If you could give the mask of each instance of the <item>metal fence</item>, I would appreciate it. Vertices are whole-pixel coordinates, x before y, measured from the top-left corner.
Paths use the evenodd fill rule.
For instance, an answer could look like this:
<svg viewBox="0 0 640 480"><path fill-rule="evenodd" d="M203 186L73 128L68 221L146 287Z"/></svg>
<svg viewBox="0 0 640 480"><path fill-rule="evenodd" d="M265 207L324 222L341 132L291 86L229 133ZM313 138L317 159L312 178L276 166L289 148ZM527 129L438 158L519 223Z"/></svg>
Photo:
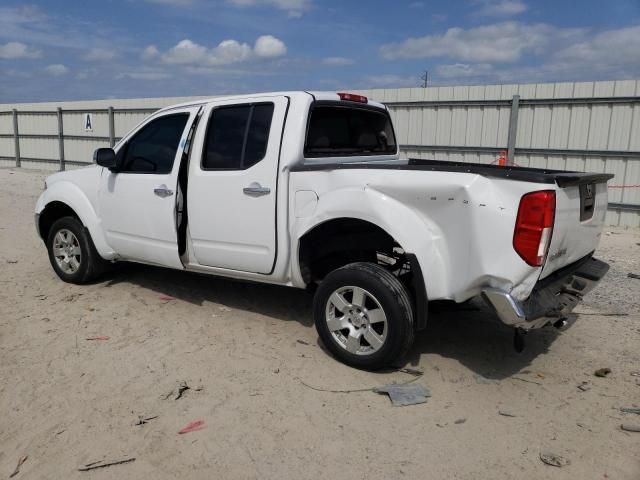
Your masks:
<svg viewBox="0 0 640 480"><path fill-rule="evenodd" d="M0 112L0 115L11 115L13 129L13 133L0 133L0 139L11 139L13 143L13 158L5 156L0 156L0 160L15 160L15 167L21 167L23 162L45 163L49 164L54 163L58 165L59 170L65 170L68 165L79 166L90 164L93 150L102 146L113 146L122 136L116 136L116 115L126 115L140 117L128 122L132 127L148 115L154 112L158 108L125 108L115 109L111 107L104 109L63 109L59 107L54 111L37 110L21 111L14 109L10 112ZM96 130L105 131L101 117L106 117L106 135L96 135L86 131L81 134L74 132L77 127L66 133L64 126L64 117L82 116L90 113L92 121L91 131L95 130L92 126L97 124ZM21 151L21 140L43 141L39 149L33 143L29 146L32 151L38 149L41 153L37 156ZM65 145L68 141L81 142L73 148L75 154L80 153L85 159L81 160L70 158L65 154ZM35 126L27 121L23 122L26 126L26 134L21 127L21 118L40 117ZM56 132L52 132L52 126L47 124L47 119L54 119ZM89 152L83 147L89 147ZM42 128L42 131L33 132ZM54 149L52 143L56 144Z"/></svg>
<svg viewBox="0 0 640 480"><path fill-rule="evenodd" d="M467 162L494 163L503 149L509 162L517 165L564 170L606 172L617 175L610 183L608 225L640 227L640 81L628 81L517 85L501 85L367 90L358 92L386 104L390 108L403 156ZM7 110L0 105L0 164L37 165L49 164L61 170L69 166L85 165L90 162L95 148L114 144L118 139L157 108L184 100L163 98L102 101L77 103L13 105ZM83 128L83 119L89 113L92 117L92 132Z"/></svg>

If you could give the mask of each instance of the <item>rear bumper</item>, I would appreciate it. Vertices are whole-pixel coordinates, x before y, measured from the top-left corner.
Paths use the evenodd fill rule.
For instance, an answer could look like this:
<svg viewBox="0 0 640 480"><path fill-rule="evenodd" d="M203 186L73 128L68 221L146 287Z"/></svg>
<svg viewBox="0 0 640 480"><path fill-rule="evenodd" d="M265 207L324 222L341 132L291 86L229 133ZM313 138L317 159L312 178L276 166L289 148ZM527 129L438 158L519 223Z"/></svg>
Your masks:
<svg viewBox="0 0 640 480"><path fill-rule="evenodd" d="M590 255L558 271L537 283L528 299L522 302L514 299L509 293L496 289L484 289L481 295L487 303L492 306L499 318L507 325L528 330L542 327L551 322L555 322L566 317L575 307L584 295L593 289L608 271L609 267L608 263L592 258Z"/></svg>

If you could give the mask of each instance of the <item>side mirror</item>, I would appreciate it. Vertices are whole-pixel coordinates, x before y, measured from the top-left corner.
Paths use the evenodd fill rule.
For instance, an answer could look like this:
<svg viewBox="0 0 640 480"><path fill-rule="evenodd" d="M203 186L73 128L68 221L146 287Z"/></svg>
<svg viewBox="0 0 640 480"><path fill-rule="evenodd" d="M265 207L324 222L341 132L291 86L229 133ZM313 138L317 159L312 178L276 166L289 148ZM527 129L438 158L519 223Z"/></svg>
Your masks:
<svg viewBox="0 0 640 480"><path fill-rule="evenodd" d="M94 162L98 165L107 168L114 173L118 171L117 161L115 151L111 148L97 148L94 153Z"/></svg>

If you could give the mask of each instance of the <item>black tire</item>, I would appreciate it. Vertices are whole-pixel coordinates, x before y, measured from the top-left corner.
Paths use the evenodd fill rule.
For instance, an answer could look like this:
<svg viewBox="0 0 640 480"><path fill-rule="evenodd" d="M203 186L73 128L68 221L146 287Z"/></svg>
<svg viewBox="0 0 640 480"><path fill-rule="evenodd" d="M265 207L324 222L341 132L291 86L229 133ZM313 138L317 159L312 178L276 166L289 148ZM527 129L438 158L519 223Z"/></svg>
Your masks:
<svg viewBox="0 0 640 480"><path fill-rule="evenodd" d="M85 284L95 279L107 269L108 263L98 254L88 231L84 225L76 218L71 216L67 216L61 218L54 222L49 231L46 243L49 259L52 267L61 280L66 282L76 284ZM58 263L54 254L54 242L58 233L65 230L71 232L77 240L78 245L80 249L79 264L76 270L72 272L64 270Z"/></svg>
<svg viewBox="0 0 640 480"><path fill-rule="evenodd" d="M368 370L375 370L389 366L403 357L411 347L414 337L412 301L404 285L391 273L377 264L360 262L350 264L335 270L328 274L320 284L315 294L313 308L316 330L326 348L338 359L344 363L353 367ZM373 295L386 315L387 323L386 338L378 350L365 354L350 353L332 334L327 323L326 312L329 299L332 294L343 287L350 286L359 287Z"/></svg>

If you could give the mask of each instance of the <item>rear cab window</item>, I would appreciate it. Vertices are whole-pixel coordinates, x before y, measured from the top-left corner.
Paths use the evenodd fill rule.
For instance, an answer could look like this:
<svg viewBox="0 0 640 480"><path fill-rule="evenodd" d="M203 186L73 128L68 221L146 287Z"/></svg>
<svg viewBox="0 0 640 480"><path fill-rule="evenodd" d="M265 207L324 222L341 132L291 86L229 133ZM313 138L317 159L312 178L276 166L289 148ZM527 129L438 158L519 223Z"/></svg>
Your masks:
<svg viewBox="0 0 640 480"><path fill-rule="evenodd" d="M305 158L343 157L356 156L393 155L397 153L397 146L390 116L386 110L371 106L358 106L340 102L317 102L311 106L308 123L304 151Z"/></svg>

